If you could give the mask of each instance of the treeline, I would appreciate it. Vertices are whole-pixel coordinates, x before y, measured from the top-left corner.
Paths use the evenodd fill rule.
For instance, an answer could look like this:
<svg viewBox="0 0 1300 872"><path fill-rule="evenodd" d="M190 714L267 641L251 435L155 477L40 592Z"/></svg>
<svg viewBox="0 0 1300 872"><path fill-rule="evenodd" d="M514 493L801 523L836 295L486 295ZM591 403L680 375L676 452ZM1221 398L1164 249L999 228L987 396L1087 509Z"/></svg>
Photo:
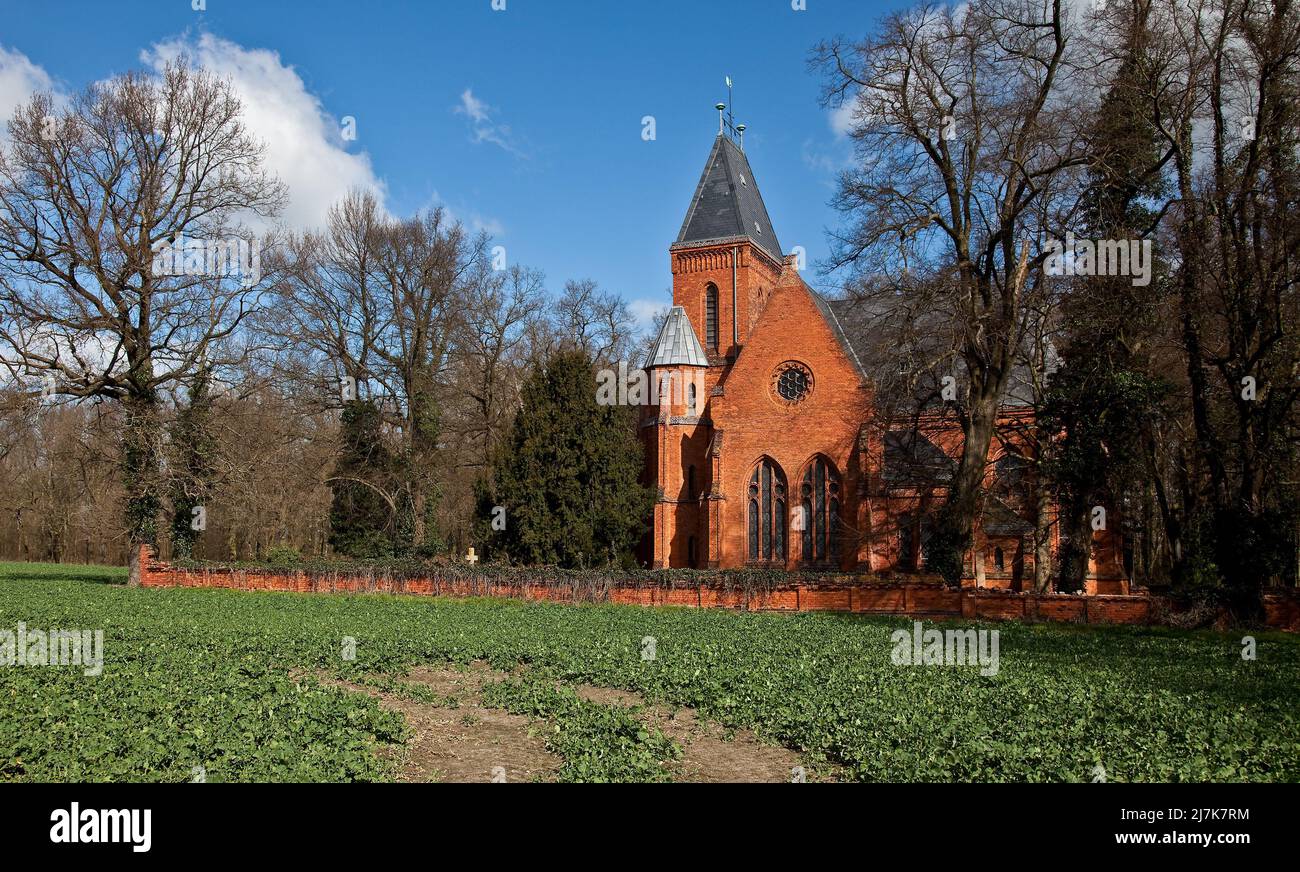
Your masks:
<svg viewBox="0 0 1300 872"><path fill-rule="evenodd" d="M888 15L865 39L828 41L813 53L828 105L846 109L856 156L833 201L844 215L828 268L864 306L884 421L943 407L963 431L962 449L926 543L927 564L953 580L993 499L1013 502L1034 517L1035 587L1071 591L1082 586L1098 517L1118 531L1137 582L1175 585L1253 613L1262 585L1296 581L1300 485L1300 296L1300 12L1292 0L1115 0L1086 12L1053 0L978 0L950 6L923 4ZM626 307L588 282L571 282L552 300L539 273L506 262L504 251L438 212L396 219L361 192L334 206L320 231L265 234L254 257L227 244L274 219L286 192L262 171L258 144L241 125L237 96L205 72L175 63L160 78L126 75L93 86L63 107L40 95L16 113L0 156L0 359L8 371L0 464L0 554L24 558L123 560L135 542L159 541L168 553L243 559L279 554L462 554L466 548L523 561L583 565L625 562L648 504L629 410L596 407L578 392L594 362L628 358L632 342ZM1018 460L1011 494L986 491L989 458ZM1010 431L998 412L1011 395L1036 412Z"/></svg>
<svg viewBox="0 0 1300 872"><path fill-rule="evenodd" d="M260 144L244 129L237 97L227 83L181 61L156 79L130 73L91 87L62 107L41 94L16 112L0 155L0 358L8 374L0 404L0 554L11 559L132 561L138 543L157 543L165 556L221 559L462 554L472 543L503 556L580 565L626 562L648 507L639 488L640 451L629 409L581 412L575 405L594 396L594 364L631 353L634 326L623 300L588 281L571 281L553 295L538 271L507 263L504 249L436 210L403 219L387 215L372 195L357 191L331 209L320 230L254 234L249 222L273 222L287 192L262 170ZM549 505L515 491L541 482L546 475Z"/></svg>
<svg viewBox="0 0 1300 872"><path fill-rule="evenodd" d="M960 389L946 407L965 433L964 449L929 547L931 564L953 577L988 501L983 474L990 453L1017 452L1031 471L1024 499L1036 512L1037 587L1075 590L1082 584L1100 506L1130 546L1127 562L1138 581L1198 590L1252 614L1264 583L1294 584L1297 576L1300 313L1300 11L1291 0L1112 0L1085 12L1055 0L980 0L953 6L925 4L890 15L866 41L828 41L813 56L826 79L826 103L849 109L859 165L844 174L835 203L845 215L833 266L854 275L849 290L878 314L881 372L900 414L932 400L931 387L949 376ZM1009 433L998 424L998 407L1012 391L1038 412L1027 432ZM1055 505L1063 548L1055 563L1047 548Z"/></svg>

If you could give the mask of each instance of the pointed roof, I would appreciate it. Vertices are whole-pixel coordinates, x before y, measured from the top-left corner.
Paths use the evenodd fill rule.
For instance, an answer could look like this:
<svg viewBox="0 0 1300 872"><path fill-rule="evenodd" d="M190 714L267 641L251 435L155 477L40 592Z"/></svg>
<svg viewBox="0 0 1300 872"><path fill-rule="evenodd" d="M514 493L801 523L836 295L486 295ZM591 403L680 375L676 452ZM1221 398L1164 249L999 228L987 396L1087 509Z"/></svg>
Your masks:
<svg viewBox="0 0 1300 872"><path fill-rule="evenodd" d="M650 349L644 368L649 369L655 367L681 365L708 366L707 357L695 334L683 307L674 305L670 310L657 339Z"/></svg>
<svg viewBox="0 0 1300 872"><path fill-rule="evenodd" d="M744 239L750 240L779 262L782 258L782 250L744 152L726 134L718 134L685 218L674 248Z"/></svg>
<svg viewBox="0 0 1300 872"><path fill-rule="evenodd" d="M919 431L912 429L887 431L884 437L884 465L881 478L887 483L908 485L941 484L951 481L956 465L955 461Z"/></svg>

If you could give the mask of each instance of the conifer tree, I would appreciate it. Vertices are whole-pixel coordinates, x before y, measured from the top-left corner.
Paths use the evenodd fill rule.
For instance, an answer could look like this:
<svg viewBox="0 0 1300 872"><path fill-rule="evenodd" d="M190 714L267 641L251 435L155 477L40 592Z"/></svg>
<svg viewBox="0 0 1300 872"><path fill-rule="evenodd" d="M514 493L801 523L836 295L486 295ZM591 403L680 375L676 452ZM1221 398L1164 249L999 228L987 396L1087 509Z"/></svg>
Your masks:
<svg viewBox="0 0 1300 872"><path fill-rule="evenodd" d="M596 383L590 358L581 350L564 350L535 367L522 388L522 406L498 458L495 499L505 510L505 530L497 533L497 541L512 561L527 564L553 564L570 567L630 564L633 549L643 536L652 506L653 493L639 482L643 454L635 432L635 415L630 407L596 404Z"/></svg>

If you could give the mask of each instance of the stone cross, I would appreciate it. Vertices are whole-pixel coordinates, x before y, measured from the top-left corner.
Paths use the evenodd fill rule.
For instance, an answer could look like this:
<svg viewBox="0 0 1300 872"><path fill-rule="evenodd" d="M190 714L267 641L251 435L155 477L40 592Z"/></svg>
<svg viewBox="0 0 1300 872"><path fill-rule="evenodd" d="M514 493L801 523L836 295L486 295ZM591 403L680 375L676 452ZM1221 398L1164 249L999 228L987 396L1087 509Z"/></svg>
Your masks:
<svg viewBox="0 0 1300 872"><path fill-rule="evenodd" d="M476 564L478 562L479 558L473 547L470 547L467 554L465 556L465 560L472 565Z"/></svg>

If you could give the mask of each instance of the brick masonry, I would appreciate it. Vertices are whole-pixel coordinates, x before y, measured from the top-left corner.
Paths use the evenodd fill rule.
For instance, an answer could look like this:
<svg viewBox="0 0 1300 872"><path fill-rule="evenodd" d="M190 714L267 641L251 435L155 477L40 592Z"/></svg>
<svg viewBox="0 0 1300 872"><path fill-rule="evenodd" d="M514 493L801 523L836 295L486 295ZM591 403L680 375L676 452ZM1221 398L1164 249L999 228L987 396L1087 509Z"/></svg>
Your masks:
<svg viewBox="0 0 1300 872"><path fill-rule="evenodd" d="M802 280L798 256L773 254L775 242L759 225L741 227L742 236L682 238L669 249L674 306L681 307L708 361L662 363L650 369L654 383L698 384L694 401L679 391L643 407L640 424L645 460L643 480L657 495L649 532L638 550L641 563L656 568L728 569L756 564L796 571L813 567L861 574L914 568L922 561L927 525L948 491L945 481L905 482L887 474L885 432L913 429L955 465L964 448L960 425L951 410L930 409L915 418L894 419L877 405L868 373L833 310ZM1035 517L1029 505L1007 505L1023 524L976 522L966 568L971 582L1019 591L1033 585L1035 547L1030 535ZM1088 593L1129 594L1113 506L1110 527L1094 532L1088 571ZM1025 407L1006 406L1001 411L984 484L989 490L1021 489L997 478L1002 453L1032 454L1024 435L1034 429ZM801 525L805 475L808 479L807 506L835 505L836 509L808 514L809 531L830 527L835 547L816 547ZM809 388L801 399L786 402L775 389L782 371L792 366L802 370ZM750 481L759 469L771 476L772 510L751 508ZM720 142L714 145L696 197L716 180ZM784 547L759 547L760 528L784 539ZM1051 550L1060 547L1050 509ZM823 469L830 489L812 488ZM730 195L748 200L731 179Z"/></svg>
<svg viewBox="0 0 1300 872"><path fill-rule="evenodd" d="M791 583L771 590L753 591L704 585L666 587L648 578L645 584L592 591L561 584L504 583L484 577L477 579L401 578L311 574L296 570L183 569L157 559L147 545L141 551L142 587L189 587L310 593L379 593L459 597L482 596L568 603L603 602L628 605L721 608L756 611L806 612L823 611L992 621L1003 620L1140 625L1152 622L1157 598L1146 595L1046 595L990 589L950 589L934 583L903 582L855 583L851 577L831 583L803 584L793 574ZM1292 592L1265 594L1267 625L1292 632L1300 631L1300 594Z"/></svg>

